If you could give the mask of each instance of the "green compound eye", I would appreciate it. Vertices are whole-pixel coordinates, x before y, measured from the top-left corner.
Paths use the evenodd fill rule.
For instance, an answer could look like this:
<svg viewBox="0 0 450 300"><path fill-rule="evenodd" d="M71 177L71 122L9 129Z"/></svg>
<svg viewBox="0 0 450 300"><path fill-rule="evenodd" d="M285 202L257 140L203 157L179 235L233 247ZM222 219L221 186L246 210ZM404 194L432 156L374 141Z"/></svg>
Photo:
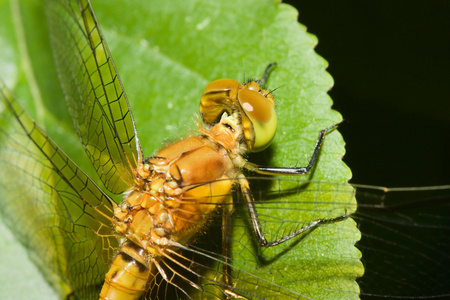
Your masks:
<svg viewBox="0 0 450 300"><path fill-rule="evenodd" d="M264 150L269 146L275 135L277 126L277 117L275 112L273 96L267 91L261 89L258 83L253 81L246 84L238 93L238 99L243 112L247 118L242 117L242 122L244 129L244 133L248 145L250 140L254 140L253 145L249 147L251 152L258 152Z"/></svg>

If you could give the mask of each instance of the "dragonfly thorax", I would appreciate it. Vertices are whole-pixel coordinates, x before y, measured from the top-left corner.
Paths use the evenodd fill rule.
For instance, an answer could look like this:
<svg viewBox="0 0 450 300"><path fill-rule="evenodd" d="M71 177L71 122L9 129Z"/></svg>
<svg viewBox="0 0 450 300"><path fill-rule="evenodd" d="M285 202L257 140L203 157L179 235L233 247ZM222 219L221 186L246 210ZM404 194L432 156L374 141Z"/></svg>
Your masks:
<svg viewBox="0 0 450 300"><path fill-rule="evenodd" d="M212 141L210 136L201 135L182 140L163 149L156 156L145 159L136 171L136 185L133 191L127 194L122 204L116 207L114 216L115 228L120 234L140 247L147 250L150 255L161 255L165 248L171 247L178 243L184 243L190 240L208 220L208 215L220 205L232 201L229 197L233 182L229 178L234 178L236 171L228 150L219 144ZM215 137L223 135L211 129L210 134Z"/></svg>

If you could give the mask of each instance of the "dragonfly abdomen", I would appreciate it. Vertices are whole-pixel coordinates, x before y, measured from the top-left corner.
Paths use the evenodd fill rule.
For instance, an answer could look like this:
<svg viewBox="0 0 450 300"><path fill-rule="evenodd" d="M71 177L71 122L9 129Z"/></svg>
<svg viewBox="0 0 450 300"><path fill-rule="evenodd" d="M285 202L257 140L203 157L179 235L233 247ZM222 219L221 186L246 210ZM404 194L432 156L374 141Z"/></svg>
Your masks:
<svg viewBox="0 0 450 300"><path fill-rule="evenodd" d="M105 276L105 281L100 294L100 299L107 300L119 299L124 300L136 300L140 298L147 288L147 283L149 279L150 273L148 254L146 251L132 242L127 242L121 246L119 251L115 257L111 266L108 272Z"/></svg>

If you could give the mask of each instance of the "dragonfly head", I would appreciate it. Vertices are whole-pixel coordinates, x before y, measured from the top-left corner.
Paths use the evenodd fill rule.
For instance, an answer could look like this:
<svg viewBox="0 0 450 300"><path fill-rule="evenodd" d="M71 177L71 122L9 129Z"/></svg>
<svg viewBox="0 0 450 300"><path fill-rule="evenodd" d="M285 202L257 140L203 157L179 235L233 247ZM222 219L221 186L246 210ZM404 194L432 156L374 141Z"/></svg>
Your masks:
<svg viewBox="0 0 450 300"><path fill-rule="evenodd" d="M233 79L219 79L208 84L203 93L200 104L200 111L203 122L208 126L212 126L220 122L222 115L226 112L229 116L237 112L240 116L241 125L247 147L247 152L258 152L267 148L275 136L277 124L277 119L275 111L275 104L273 96L270 92L262 88L261 84L255 80L250 80L243 84Z"/></svg>

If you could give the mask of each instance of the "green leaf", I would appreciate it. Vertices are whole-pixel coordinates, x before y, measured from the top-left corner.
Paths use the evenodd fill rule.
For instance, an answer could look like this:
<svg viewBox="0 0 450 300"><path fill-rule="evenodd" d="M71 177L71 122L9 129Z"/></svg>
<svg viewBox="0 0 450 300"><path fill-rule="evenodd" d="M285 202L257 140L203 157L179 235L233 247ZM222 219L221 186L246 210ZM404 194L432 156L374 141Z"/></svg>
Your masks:
<svg viewBox="0 0 450 300"><path fill-rule="evenodd" d="M199 99L204 88L210 81L221 78L243 79L248 77L259 78L269 62L277 62L278 66L271 74L267 85L275 89L276 105L279 123L277 135L271 147L258 155L251 155L248 160L267 165L282 166L307 165L319 131L341 121L341 116L330 108L331 100L327 94L332 85L332 78L325 70L327 62L313 51L318 39L307 33L305 27L297 22L297 12L290 6L269 0L221 1L94 1L93 7L109 46L128 96L145 156L150 156L166 144L196 132ZM69 156L96 180L96 176L71 126L53 64L42 3L38 1L0 1L0 75L19 100ZM358 298L358 288L354 280L363 273L358 251L353 245L360 237L352 219L323 226L298 240L268 249L255 248L253 235L247 224L240 224L244 231L234 231L233 257L242 262L256 262L239 265L242 270L255 273L262 278L270 281L266 273L275 270L286 279L276 283L298 292L305 297L317 299ZM344 143L339 133L335 131L328 134L313 174L306 177L312 180L343 183L350 179L351 173L341 160L344 153ZM25 290L14 283L8 283L10 289ZM264 290L255 286L255 293L265 297ZM34 287L27 287L28 292L35 293ZM313 217L305 213L305 220ZM241 218L235 218L236 226Z"/></svg>

